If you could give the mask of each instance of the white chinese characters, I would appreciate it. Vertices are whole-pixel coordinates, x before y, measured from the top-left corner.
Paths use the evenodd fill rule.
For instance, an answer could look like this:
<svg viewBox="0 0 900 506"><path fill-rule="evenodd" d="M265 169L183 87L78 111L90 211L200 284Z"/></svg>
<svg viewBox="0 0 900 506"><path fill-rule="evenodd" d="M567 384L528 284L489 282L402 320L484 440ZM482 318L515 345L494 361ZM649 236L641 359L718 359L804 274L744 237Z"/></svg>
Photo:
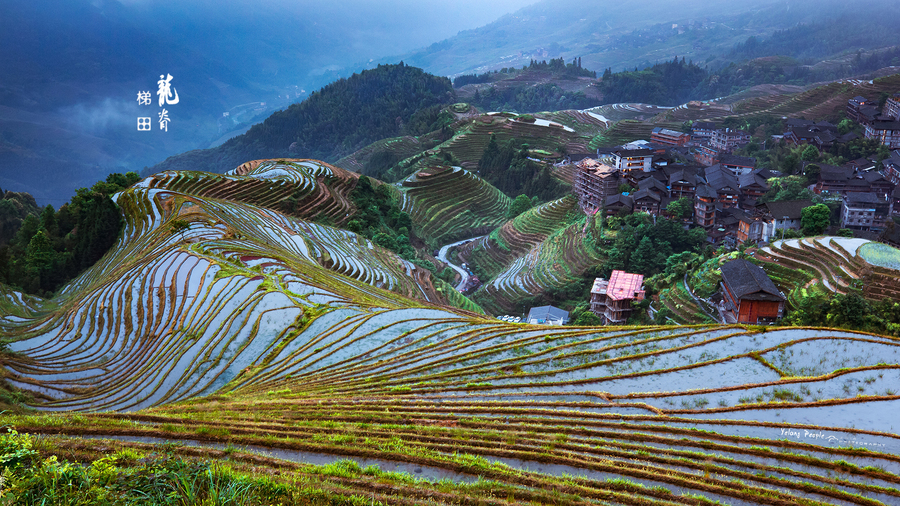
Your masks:
<svg viewBox="0 0 900 506"><path fill-rule="evenodd" d="M174 105L179 103L179 97L177 91L172 85L173 75L168 74L161 75L158 83L158 103L161 109L158 115L159 126L160 130L168 132L168 123L172 120L169 116L169 111L162 106L167 105ZM136 100L140 106L148 106L152 105L152 95L150 91L138 91ZM148 131L152 130L152 117L137 117L137 131Z"/></svg>
<svg viewBox="0 0 900 506"><path fill-rule="evenodd" d="M167 125L170 120L168 116L168 111L164 108L159 114L159 119L160 129L166 131L167 131Z"/></svg>
<svg viewBox="0 0 900 506"><path fill-rule="evenodd" d="M169 73L164 76L160 74L160 79L158 82L158 88L157 95L159 95L159 106L168 105L173 105L179 103L179 98L176 90L171 87L171 81L173 77Z"/></svg>

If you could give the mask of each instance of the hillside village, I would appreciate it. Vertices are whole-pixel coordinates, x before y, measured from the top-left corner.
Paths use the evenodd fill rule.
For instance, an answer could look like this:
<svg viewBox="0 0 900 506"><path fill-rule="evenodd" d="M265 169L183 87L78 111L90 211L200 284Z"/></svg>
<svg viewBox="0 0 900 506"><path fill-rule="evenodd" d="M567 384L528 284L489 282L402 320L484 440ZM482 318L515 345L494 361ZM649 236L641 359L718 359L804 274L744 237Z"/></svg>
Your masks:
<svg viewBox="0 0 900 506"><path fill-rule="evenodd" d="M773 241L825 233L900 244L900 228L894 225L900 214L900 92L888 97L879 110L872 101L860 96L849 99L841 126L825 121L814 122L800 118L781 118L782 131L761 139L746 130L727 128L703 120L685 124L685 132L659 127L653 129L649 140L640 140L609 148L598 148L595 153L569 154L561 165L575 165L573 192L585 214L605 219L637 213L677 220L686 228L703 228L708 246L733 250L739 246L764 247ZM758 266L731 267L726 277L724 265L718 306L721 322L772 323L784 315L785 297ZM794 174L757 166L768 146L785 148L802 147L802 156ZM610 280L597 278L592 292L591 309L605 324L625 322L621 314L614 317L606 304L596 298L621 276L637 276L615 270ZM819 160L843 159L829 155L852 143L864 149L859 157L834 166ZM758 301L739 309L741 297L734 294L737 285L743 294L757 294ZM643 299L639 281L626 298L626 306ZM752 143L760 144L757 149L746 149Z"/></svg>

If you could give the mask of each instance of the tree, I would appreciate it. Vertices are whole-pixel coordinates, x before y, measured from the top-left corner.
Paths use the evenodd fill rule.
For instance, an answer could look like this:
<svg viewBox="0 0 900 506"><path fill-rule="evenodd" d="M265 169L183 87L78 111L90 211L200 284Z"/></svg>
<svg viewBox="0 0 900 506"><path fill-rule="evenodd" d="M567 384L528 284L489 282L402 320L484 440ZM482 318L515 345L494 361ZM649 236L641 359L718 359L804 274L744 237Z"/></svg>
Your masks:
<svg viewBox="0 0 900 506"><path fill-rule="evenodd" d="M811 185L817 183L821 172L821 167L816 164L808 164L805 168L805 173L807 185Z"/></svg>
<svg viewBox="0 0 900 506"><path fill-rule="evenodd" d="M507 217L508 219L512 219L516 217L526 211L532 207L532 200L526 195L520 193L514 200L508 212Z"/></svg>
<svg viewBox="0 0 900 506"><path fill-rule="evenodd" d="M801 156L801 160L809 162L814 161L818 159L819 153L818 149L814 145L810 144L802 151Z"/></svg>
<svg viewBox="0 0 900 506"><path fill-rule="evenodd" d="M645 235L641 240L637 248L631 256L630 269L641 274L649 275L654 266L655 250L653 243L649 236Z"/></svg>
<svg viewBox="0 0 900 506"><path fill-rule="evenodd" d="M804 234L811 235L821 234L830 224L830 220L831 210L824 204L816 204L816 205L804 208L801 212L801 226Z"/></svg>
<svg viewBox="0 0 900 506"><path fill-rule="evenodd" d="M821 199L810 191L805 185L806 181L802 176L789 176L781 178L773 178L768 181L771 186L768 192L759 199L759 203L790 200L800 200L805 199L822 201Z"/></svg>
<svg viewBox="0 0 900 506"><path fill-rule="evenodd" d="M693 204L690 199L683 197L678 200L672 201L667 205L666 210L667 213L676 218L685 219L691 216L693 209Z"/></svg>

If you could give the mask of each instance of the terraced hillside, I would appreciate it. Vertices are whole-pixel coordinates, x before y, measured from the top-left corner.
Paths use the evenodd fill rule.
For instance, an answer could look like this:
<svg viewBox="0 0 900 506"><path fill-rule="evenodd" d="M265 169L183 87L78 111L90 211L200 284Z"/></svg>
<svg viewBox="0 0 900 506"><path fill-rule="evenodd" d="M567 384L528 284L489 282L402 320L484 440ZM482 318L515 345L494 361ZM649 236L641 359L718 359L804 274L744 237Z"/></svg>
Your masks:
<svg viewBox="0 0 900 506"><path fill-rule="evenodd" d="M609 129L592 138L588 146L591 151L601 147L609 147L628 143L637 140L649 140L652 130L660 125L634 120L621 120L612 125Z"/></svg>
<svg viewBox="0 0 900 506"><path fill-rule="evenodd" d="M280 347L256 347L245 354L258 360L209 396L135 412L1 417L22 432L45 434L36 444L40 455L91 463L103 457L124 469L163 453L171 458L213 460L225 469L281 484L283 503L325 504L329 501L302 502L312 489L347 504L547 504L700 505L713 504L894 505L900 500L900 438L896 433L900 347L896 339L824 329L769 329L763 332L732 326L624 328L548 328L476 319L439 310L395 309L362 311L349 307L314 316L301 336ZM25 353L44 362L65 354L60 345L31 349L23 342ZM186 384L194 380L196 373L190 369L174 376Z"/></svg>
<svg viewBox="0 0 900 506"><path fill-rule="evenodd" d="M389 153L398 160L403 160L433 146L427 139L420 139L416 137L408 136L385 139L371 144L360 150L337 161L334 165L350 171L363 174L367 163L371 160L373 156L379 153Z"/></svg>
<svg viewBox="0 0 900 506"><path fill-rule="evenodd" d="M457 134L451 139L439 146L440 151L449 153L459 162L462 167L471 170L475 170L493 134L501 145L513 138L520 142L529 144L530 149L538 149L557 154L562 146L577 153L591 137L578 134L576 130L565 124L545 119L529 121L510 113L491 113L474 118L457 125ZM585 119L593 124L593 119Z"/></svg>
<svg viewBox="0 0 900 506"><path fill-rule="evenodd" d="M594 244L595 223L593 217L582 216L578 219L566 221L554 230L552 223L542 219L535 220L547 231L553 230L546 238L536 243L523 255L517 255L512 262L504 264L501 271L471 296L488 314L519 313L522 308L521 301L555 288L559 288L578 280L587 269L601 262L604 258ZM486 238L475 243L476 255L488 262L488 266L494 270L498 268L499 262L492 264L488 250L493 248ZM518 249L528 247L528 239L524 239ZM547 208L544 213L553 213L553 208ZM494 239L503 239L499 232ZM534 218L541 216L535 212ZM509 236L516 237L511 231Z"/></svg>
<svg viewBox="0 0 900 506"><path fill-rule="evenodd" d="M881 244L862 239L826 236L774 241L769 245L756 250L750 250L749 260L761 266L787 298L788 309L797 309L802 299L811 295L832 293L845 294L852 288L860 290L863 296L872 301L877 302L883 299L900 300L900 272L897 268L900 264L875 265L865 259L878 263L872 249L885 249L876 258L900 259L900 251ZM672 312L674 322L683 324L698 323L718 320L715 308L705 300L691 297L690 288L706 291L713 289L720 279L720 272L706 272L731 258L719 256L686 277L692 286L686 286L680 281L660 294L660 302Z"/></svg>
<svg viewBox="0 0 900 506"><path fill-rule="evenodd" d="M567 216L577 209L577 201L572 195L532 208L497 228L484 237L468 245L461 253L469 264L478 266L480 270L492 278L509 267L510 263L525 255L534 247L544 241L547 237L567 223Z"/></svg>
<svg viewBox="0 0 900 506"><path fill-rule="evenodd" d="M54 300L39 301L7 290L4 305L13 307L1 320L3 337L32 339L11 345L12 351L31 349L28 359L15 358L6 363L12 383L56 399L46 407L55 409L140 407L187 397L222 386L217 382L238 372L242 352L274 347L305 329L310 317L340 307L411 307L427 302L441 306L453 301L477 311L476 307L445 285L436 289L429 273L351 232L288 218L269 210L234 201L201 198L191 194L150 187L156 180L143 180L138 187L119 194L116 201L125 211L127 226L117 245L95 266L64 288ZM171 376L189 370L198 375L193 382L182 383ZM149 374L134 385L131 380L142 372ZM409 296L426 302L412 302ZM183 231L175 223L185 223ZM72 372L59 373L61 367Z"/></svg>
<svg viewBox="0 0 900 506"><path fill-rule="evenodd" d="M775 93L752 97L729 104L696 105L688 107L679 107L661 114L654 120L680 123L684 121L702 119L709 120L735 116L739 117L765 114L777 117L783 116L814 119L835 117L846 108L847 100L858 95L875 97L885 93L894 93L900 86L900 73L868 81L841 81L829 83L802 91L788 89Z"/></svg>
<svg viewBox="0 0 900 506"><path fill-rule="evenodd" d="M486 233L502 224L505 220L512 200L496 188L471 172L458 167L435 166L416 173L404 180L401 185L401 208L411 216L418 234L435 245L441 244Z"/></svg>
<svg viewBox="0 0 900 506"><path fill-rule="evenodd" d="M47 302L4 288L0 294L0 338L11 342L2 362L7 382L32 393L31 405L50 414L0 414L0 423L20 431L2 436L5 472L0 496L45 498L58 490L76 496L101 487L108 494L151 494L195 504L228 496L232 504L530 504L586 505L827 504L891 505L900 502L900 439L894 426L900 414L900 339L827 329L763 329L734 326L573 328L507 324L469 312L415 301L407 296L433 297L414 266L350 233L294 219L251 204L158 187L159 181L149 179L115 197L127 219L126 232L104 259ZM550 233L530 267L497 279L534 279L546 285L566 277L553 263L574 266L591 254L585 247L591 224L580 222ZM200 470L196 478L167 474L169 469ZM247 174L266 169L261 163L238 170ZM513 223L517 231L540 214ZM39 489L29 473L46 477ZM33 441L21 433L44 434Z"/></svg>
<svg viewBox="0 0 900 506"><path fill-rule="evenodd" d="M257 206L284 211L287 203L291 202L290 214L310 219L322 217L330 219L334 223L343 223L355 210L348 197L358 179L359 175L316 160L296 159L281 159L277 160L255 160L247 162L224 174L184 171L166 171L147 177L140 186L150 189L163 189L210 199L238 201Z"/></svg>
<svg viewBox="0 0 900 506"><path fill-rule="evenodd" d="M800 289L816 289L845 294L850 286L861 289L866 298L876 301L886 298L900 300L900 271L893 267L878 266L876 258L868 257L873 263L867 261L867 253L871 248L884 246L866 240L835 237L819 237L796 240L778 241L756 253L755 257L778 285L788 289L783 290L789 299L789 303L794 304Z"/></svg>

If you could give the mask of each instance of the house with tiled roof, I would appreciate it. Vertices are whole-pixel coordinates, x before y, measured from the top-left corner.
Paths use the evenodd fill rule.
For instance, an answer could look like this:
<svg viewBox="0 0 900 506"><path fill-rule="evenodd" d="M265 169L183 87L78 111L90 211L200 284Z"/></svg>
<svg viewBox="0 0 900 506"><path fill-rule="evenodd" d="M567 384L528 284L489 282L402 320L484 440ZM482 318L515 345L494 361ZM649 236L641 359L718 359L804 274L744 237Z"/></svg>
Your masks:
<svg viewBox="0 0 900 506"><path fill-rule="evenodd" d="M855 121L859 121L860 112L861 108L867 106L871 107L873 103L865 98L861 96L856 96L848 100L848 104L846 109L846 113L849 118Z"/></svg>
<svg viewBox="0 0 900 506"><path fill-rule="evenodd" d="M602 278L596 278L592 287L590 303L591 311L600 317L604 325L623 325L633 312L632 301L643 301L645 293L643 287L643 275L630 273L614 269L609 280Z"/></svg>
<svg viewBox="0 0 900 506"><path fill-rule="evenodd" d="M651 133L651 140L652 142L667 146L684 146L691 139L691 135L660 127L655 127Z"/></svg>
<svg viewBox="0 0 900 506"><path fill-rule="evenodd" d="M762 268L744 259L738 259L727 262L721 266L722 278L721 287L723 298L724 309L735 322L752 324L771 323L783 316L786 297L775 285Z"/></svg>
<svg viewBox="0 0 900 506"><path fill-rule="evenodd" d="M633 208L634 212L643 212L657 216L662 206L663 197L656 192L646 188L644 189L640 189L633 194Z"/></svg>
<svg viewBox="0 0 900 506"><path fill-rule="evenodd" d="M762 170L755 170L748 173L741 175L738 179L741 196L742 201L748 202L752 200L754 202L767 193L770 187Z"/></svg>
<svg viewBox="0 0 900 506"><path fill-rule="evenodd" d="M734 207L738 205L741 192L739 182L735 176L728 170L717 164L706 168L704 172L703 177L708 186L716 192L716 201L724 207Z"/></svg>
<svg viewBox="0 0 900 506"><path fill-rule="evenodd" d="M607 197L605 204L605 209L607 216L614 216L620 213L623 209L627 209L630 213L634 207L633 199L630 195L616 194Z"/></svg>
<svg viewBox="0 0 900 506"><path fill-rule="evenodd" d="M674 199L678 199L683 197L693 199L696 193L697 183L697 173L696 169L682 169L671 173L668 179L669 195Z"/></svg>
<svg viewBox="0 0 900 506"><path fill-rule="evenodd" d="M525 321L530 324L549 325L565 325L569 319L569 312L568 312L550 305L546 306L534 307L530 309Z"/></svg>
<svg viewBox="0 0 900 506"><path fill-rule="evenodd" d="M750 157L746 157L728 154L719 155L719 164L723 167L731 171L736 177L751 172L756 166L756 158Z"/></svg>

